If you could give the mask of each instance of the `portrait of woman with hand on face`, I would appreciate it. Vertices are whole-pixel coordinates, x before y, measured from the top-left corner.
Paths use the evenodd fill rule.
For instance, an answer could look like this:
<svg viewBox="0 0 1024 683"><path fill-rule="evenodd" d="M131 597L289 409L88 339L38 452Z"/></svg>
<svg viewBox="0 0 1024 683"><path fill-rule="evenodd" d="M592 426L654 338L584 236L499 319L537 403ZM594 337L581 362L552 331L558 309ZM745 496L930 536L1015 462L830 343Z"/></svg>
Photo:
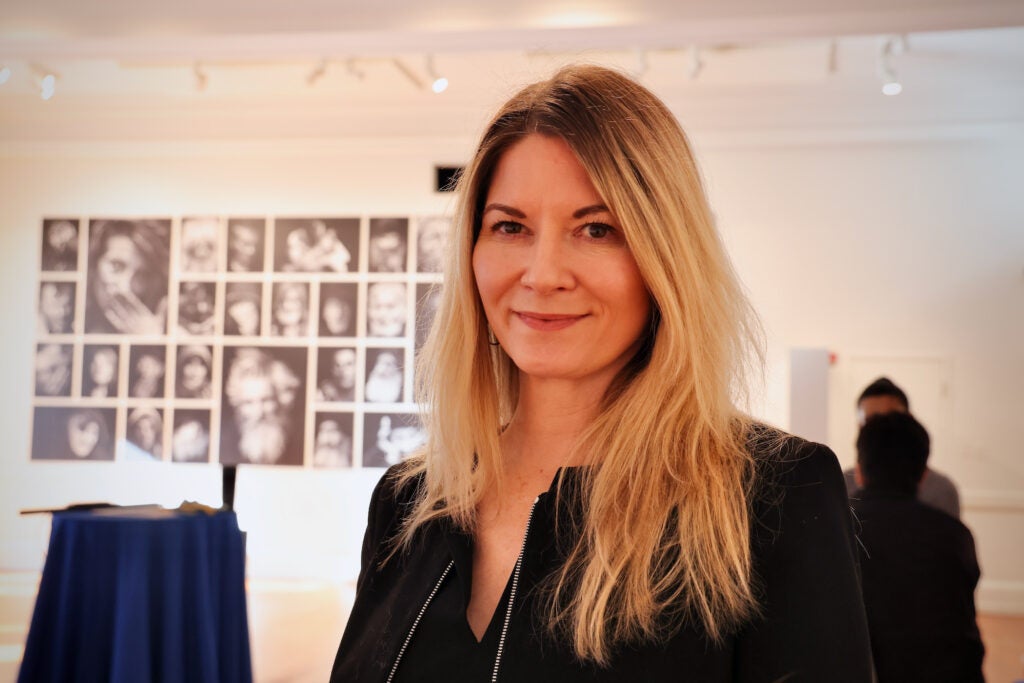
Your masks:
<svg viewBox="0 0 1024 683"><path fill-rule="evenodd" d="M492 118L460 181L441 301L415 373L428 441L415 455L385 472L372 497L355 600L334 664L331 681L677 682L869 683L870 648L855 562L853 523L838 461L830 450L761 424L741 409L749 368L761 358L758 325L724 251L688 141L672 113L653 93L621 73L595 66L575 66L519 91Z"/></svg>
<svg viewBox="0 0 1024 683"><path fill-rule="evenodd" d="M170 221L152 221L94 220L89 223L89 260L85 320L85 333L113 333L147 335L165 334L168 290Z"/></svg>

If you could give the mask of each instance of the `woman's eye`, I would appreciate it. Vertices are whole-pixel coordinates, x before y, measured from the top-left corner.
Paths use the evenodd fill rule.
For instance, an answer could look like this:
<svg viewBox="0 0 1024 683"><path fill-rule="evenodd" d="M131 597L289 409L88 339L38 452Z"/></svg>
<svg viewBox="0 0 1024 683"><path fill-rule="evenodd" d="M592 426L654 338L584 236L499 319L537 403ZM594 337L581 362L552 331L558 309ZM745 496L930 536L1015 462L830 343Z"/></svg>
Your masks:
<svg viewBox="0 0 1024 683"><path fill-rule="evenodd" d="M521 224L509 221L501 221L492 226L492 232L509 235L521 234L523 227Z"/></svg>
<svg viewBox="0 0 1024 683"><path fill-rule="evenodd" d="M613 234L614 228L608 225L600 223L593 223L583 226L583 231L586 237L593 239L603 239L608 237Z"/></svg>

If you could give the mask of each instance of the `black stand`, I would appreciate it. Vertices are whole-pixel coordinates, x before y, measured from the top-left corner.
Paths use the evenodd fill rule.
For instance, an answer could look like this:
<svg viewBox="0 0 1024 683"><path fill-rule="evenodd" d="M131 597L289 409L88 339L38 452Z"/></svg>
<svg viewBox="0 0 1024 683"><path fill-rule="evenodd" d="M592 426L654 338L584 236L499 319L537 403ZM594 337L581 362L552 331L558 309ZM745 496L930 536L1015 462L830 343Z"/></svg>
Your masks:
<svg viewBox="0 0 1024 683"><path fill-rule="evenodd" d="M238 466L234 465L222 465L222 498L223 502L222 509L230 511L233 510L235 491L236 471Z"/></svg>

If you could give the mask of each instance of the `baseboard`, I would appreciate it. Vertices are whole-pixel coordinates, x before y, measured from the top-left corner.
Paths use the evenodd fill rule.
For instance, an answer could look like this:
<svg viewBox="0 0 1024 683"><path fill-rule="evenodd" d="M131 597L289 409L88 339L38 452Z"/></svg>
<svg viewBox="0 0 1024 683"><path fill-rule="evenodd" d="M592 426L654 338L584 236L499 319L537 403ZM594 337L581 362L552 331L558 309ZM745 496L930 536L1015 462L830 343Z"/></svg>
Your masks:
<svg viewBox="0 0 1024 683"><path fill-rule="evenodd" d="M990 614L1019 615L1024 617L1024 581L988 580L982 578L979 584L976 595L976 607L978 612Z"/></svg>

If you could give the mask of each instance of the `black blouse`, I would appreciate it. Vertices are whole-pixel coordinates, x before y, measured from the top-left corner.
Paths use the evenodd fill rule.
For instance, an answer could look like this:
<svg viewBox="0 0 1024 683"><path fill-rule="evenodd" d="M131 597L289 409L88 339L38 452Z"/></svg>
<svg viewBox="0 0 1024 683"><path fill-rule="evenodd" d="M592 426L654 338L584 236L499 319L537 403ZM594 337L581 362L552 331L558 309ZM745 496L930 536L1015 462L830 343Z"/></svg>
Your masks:
<svg viewBox="0 0 1024 683"><path fill-rule="evenodd" d="M759 454L760 493L752 507L752 548L761 615L718 643L710 642L698 624L687 624L665 642L648 642L619 647L605 669L577 660L569 645L549 635L542 618L544 580L560 566L574 538L555 535L555 491L540 495L534 507L518 577L514 571L482 640L478 643L465 618L470 593L473 541L444 521L426 526L410 550L380 564L415 492L396 490L392 471L385 475L373 495L356 600L337 655L331 680L404 683L445 681L604 682L656 683L662 681L868 683L871 679L869 644L856 567L852 520L838 463L828 448L793 438L781 452ZM515 600L509 600L517 578Z"/></svg>

